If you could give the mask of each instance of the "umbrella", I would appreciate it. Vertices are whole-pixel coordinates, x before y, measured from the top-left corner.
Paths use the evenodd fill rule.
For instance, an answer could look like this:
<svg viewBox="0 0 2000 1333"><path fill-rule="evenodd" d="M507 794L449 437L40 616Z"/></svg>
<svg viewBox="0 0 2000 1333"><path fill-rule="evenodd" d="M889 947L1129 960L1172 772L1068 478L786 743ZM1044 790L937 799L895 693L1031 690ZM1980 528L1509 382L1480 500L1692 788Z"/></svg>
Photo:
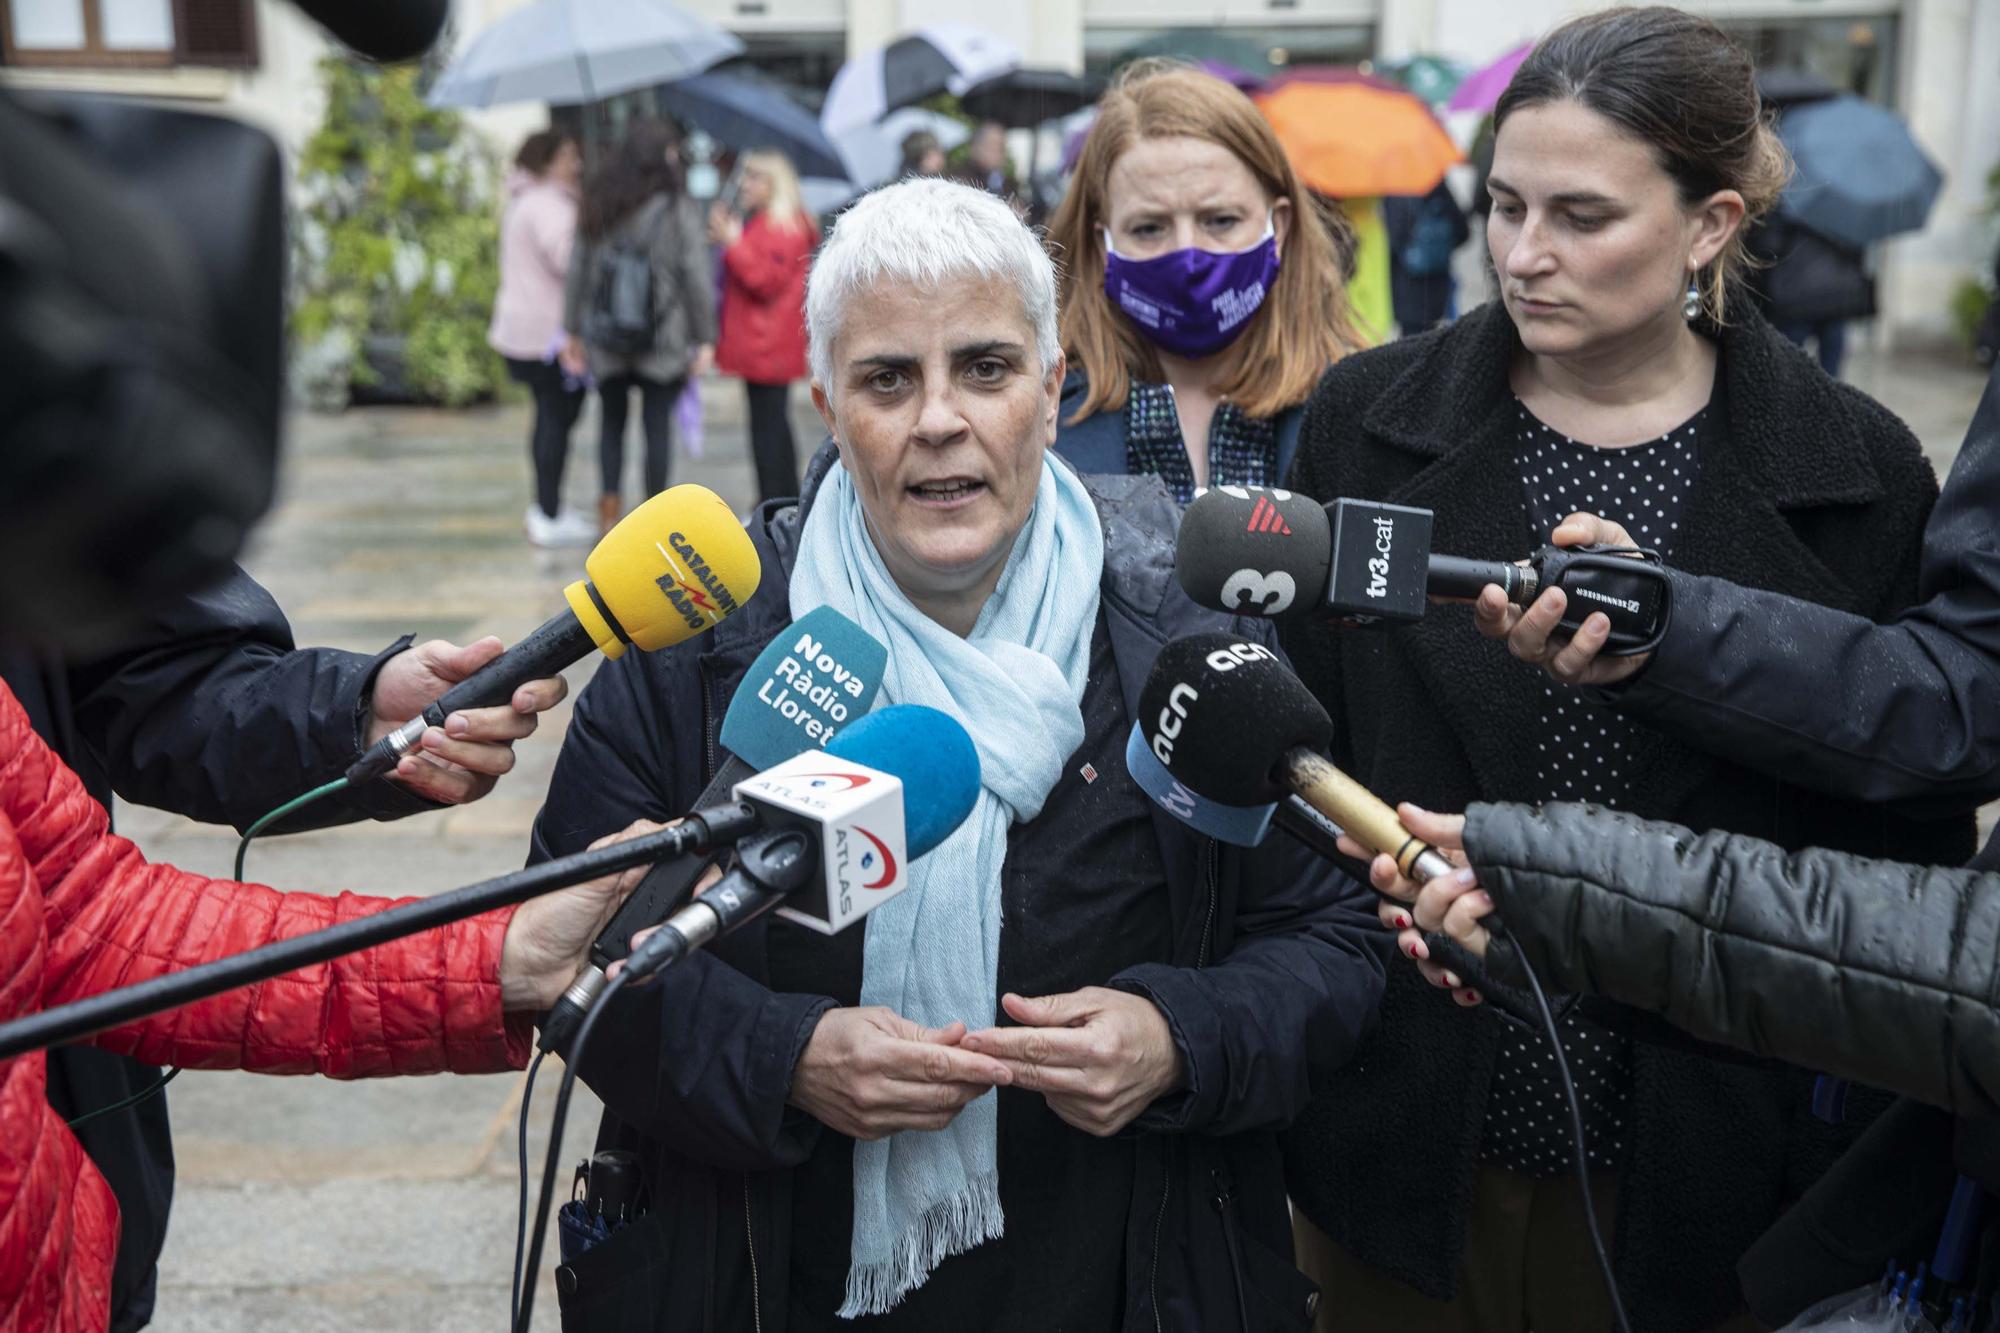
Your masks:
<svg viewBox="0 0 2000 1333"><path fill-rule="evenodd" d="M1448 111L1467 111L1492 112L1516 72L1533 48L1533 43L1524 43L1466 77L1447 104Z"/></svg>
<svg viewBox="0 0 2000 1333"><path fill-rule="evenodd" d="M1009 127L1034 127L1093 105L1104 90L1104 80L1051 69L1016 68L984 81L960 95L960 108L967 114L982 120L993 120Z"/></svg>
<svg viewBox="0 0 2000 1333"><path fill-rule="evenodd" d="M896 110L881 120L832 137L846 169L839 174L858 187L867 189L890 179L901 166L901 141L911 133L920 130L931 132L947 153L969 138L970 131L960 120L914 106Z"/></svg>
<svg viewBox="0 0 2000 1333"><path fill-rule="evenodd" d="M846 132L874 122L888 112L945 91L960 95L972 86L1020 65L1020 55L1012 46L976 28L961 24L932 24L845 63L836 74L821 112L822 127L836 140Z"/></svg>
<svg viewBox="0 0 2000 1333"><path fill-rule="evenodd" d="M1803 69L1787 67L1778 67L1758 71L1757 84L1761 99L1767 106L1782 107L1829 99L1839 95L1840 90L1819 75Z"/></svg>
<svg viewBox="0 0 2000 1333"><path fill-rule="evenodd" d="M1408 91L1401 84L1389 78L1351 66L1315 65L1287 66L1268 81L1271 90L1293 83L1357 85L1397 94Z"/></svg>
<svg viewBox="0 0 2000 1333"><path fill-rule="evenodd" d="M1293 81L1255 99L1305 183L1316 192L1338 198L1426 194L1442 180L1448 168L1464 159L1458 148L1425 105L1407 91L1386 91L1360 83Z"/></svg>
<svg viewBox="0 0 2000 1333"><path fill-rule="evenodd" d="M589 103L615 94L697 74L745 49L738 39L712 24L660 0L540 0L493 23L476 35L433 87L428 100L435 106L482 107L511 102Z"/></svg>
<svg viewBox="0 0 2000 1333"><path fill-rule="evenodd" d="M1831 240L1860 248L1896 234L1922 229L1944 182L1941 172L1912 137L1906 124L1892 112L1857 97L1845 95L1790 108L1779 119L1778 131L1797 167L1795 178L1781 200L1780 209L1801 224Z"/></svg>
<svg viewBox="0 0 2000 1333"><path fill-rule="evenodd" d="M654 93L660 109L686 124L700 129L725 146L739 150L769 148L784 152L802 176L845 177L845 163L812 114L774 85L732 72L712 71L660 86Z"/></svg>
<svg viewBox="0 0 2000 1333"><path fill-rule="evenodd" d="M1218 78L1247 93L1262 91L1267 85L1267 79L1249 72L1225 61L1213 59L1202 59L1195 62L1196 66L1204 72Z"/></svg>
<svg viewBox="0 0 2000 1333"><path fill-rule="evenodd" d="M1466 70L1453 62L1432 55L1418 55L1401 61L1385 63L1379 66L1415 95L1431 106L1438 106L1447 102L1466 78Z"/></svg>

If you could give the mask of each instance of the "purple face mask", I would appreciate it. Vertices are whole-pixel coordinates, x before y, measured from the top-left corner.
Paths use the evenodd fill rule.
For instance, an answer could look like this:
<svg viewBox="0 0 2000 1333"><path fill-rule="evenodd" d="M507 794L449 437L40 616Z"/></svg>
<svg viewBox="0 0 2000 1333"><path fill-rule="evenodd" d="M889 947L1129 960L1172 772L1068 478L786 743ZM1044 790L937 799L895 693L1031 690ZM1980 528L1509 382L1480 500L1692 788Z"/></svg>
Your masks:
<svg viewBox="0 0 2000 1333"><path fill-rule="evenodd" d="M1110 298L1161 350L1192 359L1207 357L1231 343L1261 306L1278 272L1279 261L1273 224L1267 219L1267 230L1259 243L1243 251L1218 253L1191 247L1142 261L1117 255L1106 236L1105 290Z"/></svg>

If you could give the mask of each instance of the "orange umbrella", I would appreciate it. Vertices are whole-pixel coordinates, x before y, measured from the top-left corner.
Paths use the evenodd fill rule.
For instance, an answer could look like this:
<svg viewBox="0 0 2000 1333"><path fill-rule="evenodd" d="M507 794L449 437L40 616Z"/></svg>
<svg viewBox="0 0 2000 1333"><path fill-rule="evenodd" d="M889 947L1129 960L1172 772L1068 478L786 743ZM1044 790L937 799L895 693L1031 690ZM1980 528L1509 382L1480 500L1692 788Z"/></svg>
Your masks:
<svg viewBox="0 0 2000 1333"><path fill-rule="evenodd" d="M1318 193L1341 198L1387 195L1425 195L1441 181L1448 168L1464 160L1461 152L1424 103L1406 91L1379 88L1360 82L1300 81L1288 82L1255 99L1306 184Z"/></svg>

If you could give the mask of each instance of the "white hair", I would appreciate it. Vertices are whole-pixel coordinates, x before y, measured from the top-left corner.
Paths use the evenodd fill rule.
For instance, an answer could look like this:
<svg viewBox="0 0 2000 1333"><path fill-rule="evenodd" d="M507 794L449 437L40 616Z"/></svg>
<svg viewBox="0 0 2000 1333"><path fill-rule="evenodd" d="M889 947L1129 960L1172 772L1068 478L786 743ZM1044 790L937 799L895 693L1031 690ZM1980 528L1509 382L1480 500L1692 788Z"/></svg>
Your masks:
<svg viewBox="0 0 2000 1333"><path fill-rule="evenodd" d="M932 177L920 176L867 193L839 217L812 265L805 304L812 374L831 396L834 392L832 346L839 335L849 297L883 283L903 283L934 291L950 280L968 277L1003 280L1014 285L1033 331L1043 371L1054 365L1058 354L1056 278L1052 262L1037 237L1001 199L981 189Z"/></svg>

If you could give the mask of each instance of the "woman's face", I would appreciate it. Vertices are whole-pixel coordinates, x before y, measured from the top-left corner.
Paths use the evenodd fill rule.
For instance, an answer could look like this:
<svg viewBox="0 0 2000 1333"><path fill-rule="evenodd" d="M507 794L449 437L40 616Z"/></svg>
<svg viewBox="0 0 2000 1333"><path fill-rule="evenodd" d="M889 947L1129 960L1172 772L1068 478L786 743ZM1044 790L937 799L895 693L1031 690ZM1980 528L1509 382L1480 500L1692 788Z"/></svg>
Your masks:
<svg viewBox="0 0 2000 1333"><path fill-rule="evenodd" d="M769 204L771 196L771 180L765 172L755 167L745 167L740 176L738 192L738 200L741 211L745 213L753 213L761 210Z"/></svg>
<svg viewBox="0 0 2000 1333"><path fill-rule="evenodd" d="M1054 439L1063 361L1042 370L1033 330L1016 290L1006 281L962 277L937 290L889 282L850 297L832 348L833 384L813 384L813 396L854 481L874 540L892 577L913 601L960 595L996 577L1034 506L1046 449Z"/></svg>
<svg viewBox="0 0 2000 1333"><path fill-rule="evenodd" d="M1260 242L1269 216L1282 254L1290 222L1290 202L1268 196L1249 167L1227 149L1207 140L1186 136L1140 138L1113 162L1106 184L1106 223L1112 249L1125 258L1146 259L1184 249L1231 252L1246 250Z"/></svg>
<svg viewBox="0 0 2000 1333"><path fill-rule="evenodd" d="M1574 102L1557 102L1515 111L1498 133L1488 187L1493 199L1487 241L1506 307L1530 353L1555 356L1589 354L1668 321L1679 321L1691 276L1718 256L1742 218L1743 200L1735 191L1722 191L1692 207L1683 204L1674 180L1661 168L1647 144L1605 117Z"/></svg>
<svg viewBox="0 0 2000 1333"><path fill-rule="evenodd" d="M555 182L573 187L580 183L583 164L580 150L574 141L565 139L560 144L551 160L547 175Z"/></svg>

